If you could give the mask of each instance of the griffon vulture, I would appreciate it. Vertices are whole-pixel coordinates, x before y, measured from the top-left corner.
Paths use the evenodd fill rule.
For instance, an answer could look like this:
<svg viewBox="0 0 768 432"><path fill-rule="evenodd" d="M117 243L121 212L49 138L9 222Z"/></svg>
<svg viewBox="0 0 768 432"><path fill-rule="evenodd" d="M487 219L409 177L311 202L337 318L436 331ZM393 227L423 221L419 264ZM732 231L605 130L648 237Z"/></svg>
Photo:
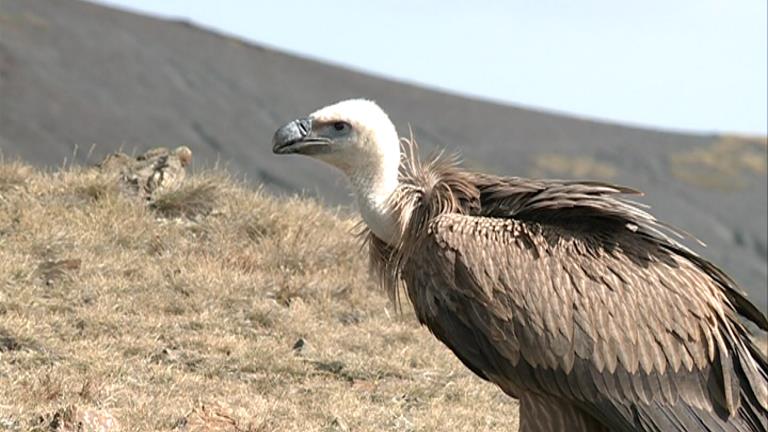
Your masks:
<svg viewBox="0 0 768 432"><path fill-rule="evenodd" d="M768 321L723 271L670 237L671 230L624 197L633 189L594 181L535 180L475 173L461 169L452 157L420 161L411 140L402 145L392 121L373 101L347 99L280 127L273 137L273 153L309 155L341 170L351 181L367 231L371 266L392 294L403 284L418 319L473 372L520 401L520 428L524 431L763 431L768 426L768 363L739 317L749 320L765 331Z"/></svg>
<svg viewBox="0 0 768 432"><path fill-rule="evenodd" d="M122 182L130 192L135 193L143 198L150 200L159 193L172 191L178 189L186 177L186 167L192 162L192 151L186 146L181 146L172 151L164 147L152 149L136 157L132 157L121 152L114 153L107 156L97 167L104 173L119 175Z"/></svg>

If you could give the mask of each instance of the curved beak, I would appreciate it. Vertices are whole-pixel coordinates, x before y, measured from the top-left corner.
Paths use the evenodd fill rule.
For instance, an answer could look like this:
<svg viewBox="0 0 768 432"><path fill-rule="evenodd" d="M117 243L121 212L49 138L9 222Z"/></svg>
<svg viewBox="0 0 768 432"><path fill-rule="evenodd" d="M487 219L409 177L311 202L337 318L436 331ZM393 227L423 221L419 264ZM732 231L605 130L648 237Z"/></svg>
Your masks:
<svg viewBox="0 0 768 432"><path fill-rule="evenodd" d="M312 120L309 118L301 118L288 123L277 129L273 137L273 153L278 154L289 154L293 153L302 154L314 154L327 152L330 144L330 140L326 138L317 136L312 132Z"/></svg>

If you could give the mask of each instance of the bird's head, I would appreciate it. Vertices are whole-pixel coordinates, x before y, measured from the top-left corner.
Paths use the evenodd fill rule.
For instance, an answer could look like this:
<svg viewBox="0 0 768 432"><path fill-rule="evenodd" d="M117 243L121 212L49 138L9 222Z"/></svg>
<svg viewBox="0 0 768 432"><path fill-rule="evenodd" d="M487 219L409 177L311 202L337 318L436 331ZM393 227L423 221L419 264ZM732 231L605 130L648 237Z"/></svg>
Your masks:
<svg viewBox="0 0 768 432"><path fill-rule="evenodd" d="M273 139L273 153L278 154L303 154L323 161L338 168L351 177L359 175L361 171L376 170L381 166L398 165L400 152L399 139L395 127L385 112L374 102L362 99L352 99L339 102L315 111L307 117L294 120L279 128L275 133Z"/></svg>
<svg viewBox="0 0 768 432"><path fill-rule="evenodd" d="M384 241L394 241L398 230L397 219L392 215L389 200L397 188L400 159L400 144L396 129L385 112L373 101L354 99L339 102L316 111L307 117L295 120L279 128L273 136L273 152L277 154L303 154L323 161L339 169L346 174L353 186L362 217L375 235Z"/></svg>

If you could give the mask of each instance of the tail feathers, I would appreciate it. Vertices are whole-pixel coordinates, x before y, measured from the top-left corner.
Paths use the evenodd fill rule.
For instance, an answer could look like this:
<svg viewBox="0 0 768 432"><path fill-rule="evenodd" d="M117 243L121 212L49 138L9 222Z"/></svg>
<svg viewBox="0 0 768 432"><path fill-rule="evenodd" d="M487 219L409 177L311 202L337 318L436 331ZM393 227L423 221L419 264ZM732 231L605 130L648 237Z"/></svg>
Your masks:
<svg viewBox="0 0 768 432"><path fill-rule="evenodd" d="M640 430L651 431L698 431L739 432L763 432L768 431L768 411L765 406L764 400L767 386L765 363L750 363L754 357L747 355L739 355L735 362L735 374L729 374L736 382L731 385L739 392L736 396L737 406L734 413L730 415L723 409L709 410L695 407L680 400L677 404L671 405L657 401L650 405L635 406L637 423L641 426Z"/></svg>
<svg viewBox="0 0 768 432"><path fill-rule="evenodd" d="M745 342L745 347L740 347L740 365L743 372L750 384L750 388L754 391L756 400L764 410L768 410L768 359L766 359L766 353L761 352L760 347L752 340L750 339Z"/></svg>
<svg viewBox="0 0 768 432"><path fill-rule="evenodd" d="M628 404L623 411L634 419L629 422L634 425L625 429L662 432L671 431L764 432L768 431L768 409L767 405L768 391L768 363L757 346L746 338L744 343L737 343L730 351L729 364L721 364L708 382L709 394L713 399L711 408L700 408L679 398L675 405L657 399L650 404ZM722 381L716 378L721 377Z"/></svg>
<svg viewBox="0 0 768 432"><path fill-rule="evenodd" d="M641 426L639 430L664 432L671 431L751 432L765 432L768 427L768 422L765 411L748 403L741 406L733 417L722 416L710 411L696 408L687 404L665 405L657 403L637 412L637 423Z"/></svg>

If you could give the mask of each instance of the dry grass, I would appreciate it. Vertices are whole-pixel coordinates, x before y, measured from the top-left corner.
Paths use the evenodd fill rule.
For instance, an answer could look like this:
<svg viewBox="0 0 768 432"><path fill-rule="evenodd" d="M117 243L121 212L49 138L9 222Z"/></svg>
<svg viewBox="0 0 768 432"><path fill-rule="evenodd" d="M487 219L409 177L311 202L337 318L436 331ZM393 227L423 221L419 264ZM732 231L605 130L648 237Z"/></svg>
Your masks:
<svg viewBox="0 0 768 432"><path fill-rule="evenodd" d="M279 200L232 182L219 172L194 175L181 190L157 200L153 206L121 194L110 179L93 171L75 168L45 174L18 163L1 163L0 172L0 430L60 430L78 411L96 410L113 416L123 430L342 431L515 430L518 406L492 386L473 376L409 314L395 315L385 296L369 280L363 251L352 233L355 221L337 215L307 199Z"/></svg>
<svg viewBox="0 0 768 432"><path fill-rule="evenodd" d="M536 178L541 178L552 177L581 179L586 178L611 179L617 176L618 171L614 166L608 163L599 161L590 157L580 156L575 156L552 153L535 154L532 161L532 166L529 170L529 176Z"/></svg>
<svg viewBox="0 0 768 432"><path fill-rule="evenodd" d="M740 190L747 186L750 179L749 175L758 176L758 181L765 181L765 176L768 171L766 137L749 137L733 135L725 135L720 137L709 146L697 148L686 152L675 153L670 156L670 166L672 174L684 182L707 189L726 191Z"/></svg>

